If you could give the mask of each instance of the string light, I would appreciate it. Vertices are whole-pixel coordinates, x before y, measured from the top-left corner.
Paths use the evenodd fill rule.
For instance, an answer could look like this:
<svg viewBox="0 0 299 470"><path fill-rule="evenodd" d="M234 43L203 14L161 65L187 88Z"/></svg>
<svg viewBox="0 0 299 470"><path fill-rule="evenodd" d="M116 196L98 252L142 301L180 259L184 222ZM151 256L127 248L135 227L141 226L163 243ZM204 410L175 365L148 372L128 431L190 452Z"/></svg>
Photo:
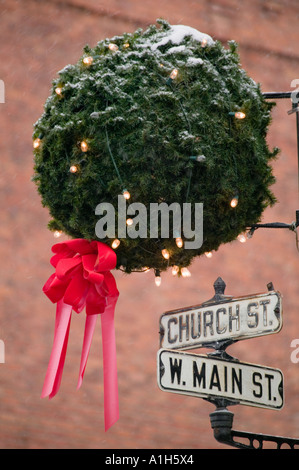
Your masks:
<svg viewBox="0 0 299 470"><path fill-rule="evenodd" d="M37 149L38 148L39 148L41 144L41 140L44 136L44 134L42 133L40 133L37 138L33 141L33 148Z"/></svg>
<svg viewBox="0 0 299 470"><path fill-rule="evenodd" d="M207 258L211 258L212 256L212 252L206 252L205 254Z"/></svg>
<svg viewBox="0 0 299 470"><path fill-rule="evenodd" d="M176 240L176 244L178 248L182 248L183 246L183 241L181 237L177 237Z"/></svg>
<svg viewBox="0 0 299 470"><path fill-rule="evenodd" d="M246 236L248 239L252 238L254 231L254 229L250 229L246 234Z"/></svg>
<svg viewBox="0 0 299 470"><path fill-rule="evenodd" d="M83 59L83 63L86 65L91 65L93 61L93 57L89 56L88 57L84 57Z"/></svg>
<svg viewBox="0 0 299 470"><path fill-rule="evenodd" d="M239 112L241 111L237 112L229 112L229 115L235 117L235 118L240 120L245 118L246 116L247 115L243 112Z"/></svg>
<svg viewBox="0 0 299 470"><path fill-rule="evenodd" d="M239 234L241 235L238 235L237 239L242 243L245 243L246 241L246 236L243 234Z"/></svg>
<svg viewBox="0 0 299 470"><path fill-rule="evenodd" d="M88 150L88 143L87 145L86 141L82 141L80 144L81 151L83 152L87 152Z"/></svg>
<svg viewBox="0 0 299 470"><path fill-rule="evenodd" d="M187 269L189 268L184 268L186 267L182 268L181 269L181 273L183 277L191 277L191 274L189 270Z"/></svg>
<svg viewBox="0 0 299 470"><path fill-rule="evenodd" d="M33 142L33 148L37 149L38 148L39 148L41 144L41 140L40 138L36 138Z"/></svg>
<svg viewBox="0 0 299 470"><path fill-rule="evenodd" d="M111 245L113 249L117 249L120 244L120 240L119 239L115 239L114 241L113 239L112 245Z"/></svg>
<svg viewBox="0 0 299 470"><path fill-rule="evenodd" d="M128 192L125 188L122 193L124 198L127 200L130 199L131 196L130 195L129 190Z"/></svg>
<svg viewBox="0 0 299 470"><path fill-rule="evenodd" d="M72 165L69 170L71 173L75 173L78 172L78 166L76 165Z"/></svg>
<svg viewBox="0 0 299 470"><path fill-rule="evenodd" d="M243 119L247 116L242 112L230 112L229 115L233 116L237 119ZM161 286L161 279L160 272L156 270L155 277L155 282L156 286ZM181 273L183 277L190 277L191 274L187 267L181 268ZM80 143L81 152L88 152L88 145L85 140ZM197 156L192 156L189 158L199 162L203 161L207 158L203 155L199 155ZM172 80L176 79L178 75L178 70L174 68L168 77ZM83 63L86 65L91 65L94 59L90 56L83 59ZM231 207L236 207L238 203L238 196L235 196L230 202ZM111 245L113 249L117 249L120 244L120 240L114 239ZM36 138L33 143L33 148L38 148L41 143L41 138ZM183 247L183 241L181 237L176 237L176 244L179 248ZM169 259L170 255L169 251L166 249L162 249L162 255L165 259ZM124 198L128 200L131 197L129 192L125 188L122 193ZM172 266L172 274L177 275L180 270L179 266ZM119 49L116 44L110 43L108 47L112 51L116 51ZM79 169L77 165L72 165L69 170L72 173L76 173ZM244 234L240 234L237 238L242 243L246 242L246 238ZM56 87L55 91L57 95L61 96L62 92L62 87ZM53 237L58 238L62 235L62 231L56 230ZM129 217L125 222L129 226L133 225L133 220ZM204 48L207 44L207 39L203 39L201 45ZM206 252L205 254L208 258L212 257L212 252ZM131 44L125 43L122 47L128 48ZM149 268L145 268L145 272L149 270ZM163 63L159 65L163 68Z"/></svg>
<svg viewBox="0 0 299 470"><path fill-rule="evenodd" d="M177 69L173 69L171 73L170 74L169 78L172 80L176 79L178 75L178 71Z"/></svg>
<svg viewBox="0 0 299 470"><path fill-rule="evenodd" d="M174 275L174 276L178 274L179 270L179 267L177 266L173 266L172 269L172 275Z"/></svg>
<svg viewBox="0 0 299 470"><path fill-rule="evenodd" d="M238 205L238 196L236 195L231 199L230 204L230 205L233 209L234 208Z"/></svg>
<svg viewBox="0 0 299 470"><path fill-rule="evenodd" d="M236 112L235 114L235 118L240 119L244 119L246 116L246 114L242 112Z"/></svg>
<svg viewBox="0 0 299 470"><path fill-rule="evenodd" d="M118 50L118 46L116 44L112 43L110 43L108 47L111 51L116 51Z"/></svg>
<svg viewBox="0 0 299 470"><path fill-rule="evenodd" d="M62 231L60 230L55 230L53 236L54 234L54 238L58 238L62 235Z"/></svg>
<svg viewBox="0 0 299 470"><path fill-rule="evenodd" d="M162 278L161 280L160 272L161 271L157 270L155 272L155 283L158 288L161 284Z"/></svg>
<svg viewBox="0 0 299 470"><path fill-rule="evenodd" d="M60 87L56 87L55 91L57 95L61 96L62 94L62 88Z"/></svg>
<svg viewBox="0 0 299 470"><path fill-rule="evenodd" d="M200 155L196 156L190 156L189 158L192 160L194 160L198 162L201 162L206 160L206 157L203 155Z"/></svg>

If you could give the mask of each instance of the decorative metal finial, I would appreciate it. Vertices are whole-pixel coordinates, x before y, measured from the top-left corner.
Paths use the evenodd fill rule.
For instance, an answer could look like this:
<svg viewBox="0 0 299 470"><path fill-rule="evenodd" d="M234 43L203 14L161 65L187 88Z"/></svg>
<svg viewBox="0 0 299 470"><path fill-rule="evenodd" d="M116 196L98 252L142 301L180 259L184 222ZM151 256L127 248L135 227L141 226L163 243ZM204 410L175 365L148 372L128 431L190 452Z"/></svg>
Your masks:
<svg viewBox="0 0 299 470"><path fill-rule="evenodd" d="M215 281L213 286L214 286L215 293L216 297L218 295L224 295L224 290L225 292L226 285L222 278L220 277L218 277L216 281Z"/></svg>

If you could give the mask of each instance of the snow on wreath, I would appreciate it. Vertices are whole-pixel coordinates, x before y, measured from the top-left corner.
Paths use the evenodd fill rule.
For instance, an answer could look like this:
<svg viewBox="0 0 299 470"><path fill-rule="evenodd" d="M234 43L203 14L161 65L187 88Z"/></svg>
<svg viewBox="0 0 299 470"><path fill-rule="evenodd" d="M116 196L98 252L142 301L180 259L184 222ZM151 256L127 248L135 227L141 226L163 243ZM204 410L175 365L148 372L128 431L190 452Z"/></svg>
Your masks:
<svg viewBox="0 0 299 470"><path fill-rule="evenodd" d="M48 207L51 217L49 228L59 234L63 232L73 238L101 241L116 250L117 256L116 268L128 273L152 269L156 274L171 268L179 274L190 265L194 258L218 249L221 244L232 242L249 227L259 222L266 207L275 203L275 197L269 188L275 181L270 162L278 154L278 149L268 149L267 134L273 103L266 102L261 93L260 85L254 82L241 67L236 43L232 40L226 46L193 28L182 25L171 25L163 20L158 20L157 25L99 41L94 47L86 46L76 64L66 66L53 81L51 93L45 104L43 115L35 124L33 134L35 163L34 178L44 206ZM182 224L173 224L173 214L169 211L169 233L164 237L161 217L155 237L150 236L149 218L144 222L135 212L128 216L127 230L98 238L95 228L99 218L95 208L100 204L112 204L115 210L115 218L119 217L118 198L122 194L127 204L141 203L149 212L151 204L162 205L203 205L203 231L202 244L194 249L185 249L186 240ZM129 237L128 232L131 224L145 236Z"/></svg>

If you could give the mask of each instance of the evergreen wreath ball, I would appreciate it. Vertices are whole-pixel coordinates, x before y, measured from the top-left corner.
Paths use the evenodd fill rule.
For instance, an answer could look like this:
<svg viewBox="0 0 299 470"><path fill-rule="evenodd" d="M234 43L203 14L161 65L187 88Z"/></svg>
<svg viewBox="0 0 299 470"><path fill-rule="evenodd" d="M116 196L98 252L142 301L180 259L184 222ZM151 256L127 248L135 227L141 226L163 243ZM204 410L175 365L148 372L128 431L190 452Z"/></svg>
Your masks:
<svg viewBox="0 0 299 470"><path fill-rule="evenodd" d="M189 27L181 25L173 26L163 20L157 20L158 26L152 25L147 29L100 41L93 49L86 45L83 55L75 65L67 65L53 82L52 92L45 105L43 114L34 126L34 178L44 206L48 207L51 216L50 229L62 231L72 237L101 241L111 246L112 239L99 240L94 231L99 218L94 211L100 202L112 203L117 210L118 195L126 188L131 194L130 202L141 202L148 208L150 203L198 203L203 203L203 244L198 250L178 248L172 235L168 238L122 238L117 249L117 267L128 273L147 267L162 271L173 265L187 267L194 257L217 249L220 245L234 240L251 225L260 221L264 209L276 201L269 188L275 181L270 163L279 149L269 150L266 139L273 103L265 102L259 87L240 66L236 43L230 40L227 49L209 36ZM166 261L161 254L163 247L169 250L170 258ZM232 208L229 201L238 194L238 205ZM236 119L234 113L240 111L247 116L243 119Z"/></svg>

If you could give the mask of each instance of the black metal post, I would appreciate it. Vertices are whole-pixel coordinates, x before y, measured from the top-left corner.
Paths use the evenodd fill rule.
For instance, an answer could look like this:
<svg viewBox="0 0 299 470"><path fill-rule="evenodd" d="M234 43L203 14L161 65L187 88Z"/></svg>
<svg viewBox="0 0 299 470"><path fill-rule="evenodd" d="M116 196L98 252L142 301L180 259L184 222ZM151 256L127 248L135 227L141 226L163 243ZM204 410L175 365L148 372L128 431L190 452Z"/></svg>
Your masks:
<svg viewBox="0 0 299 470"><path fill-rule="evenodd" d="M296 213L296 219L293 223L289 224L279 222L269 223L261 223L253 224L249 229L247 234L248 238L252 237L255 231L259 228L276 228L274 229L281 228L285 228L295 232L296 236L296 241L297 249L299 250L298 238L297 233L297 228L299 225L299 210L297 210Z"/></svg>
<svg viewBox="0 0 299 470"><path fill-rule="evenodd" d="M297 151L298 169L298 188L299 186L299 108L297 103L296 108L296 119L297 137Z"/></svg>
<svg viewBox="0 0 299 470"><path fill-rule="evenodd" d="M211 426L213 430L215 439L219 442L223 444L242 449L263 449L264 443L269 442L276 445L276 448L279 449L283 446L289 449L299 449L299 439L280 436L262 434L233 430L232 430L234 414L224 407L222 408L218 408L210 414L210 418Z"/></svg>
<svg viewBox="0 0 299 470"><path fill-rule="evenodd" d="M232 429L234 414L225 408L231 404L224 399L221 406L215 402L216 410L210 414L210 418L211 426L213 430L215 439L220 443L243 449L262 449L265 442L270 442L275 444L278 450L284 445L291 449L299 448L299 439L286 437L252 433L250 432L237 431ZM295 231L299 224L299 212L297 209L296 214L296 221L291 224L280 223L256 224L252 226L250 231L252 235L255 230L260 227L273 228L287 228ZM298 190L299 188L299 107L297 103L292 102L292 110L288 114L296 113L297 146L298 168ZM267 99L288 99L292 97L292 92L269 92L262 95ZM220 278L214 283L215 291L215 297L224 297L225 282ZM268 283L268 290L273 289L273 283ZM206 303L214 301L214 298ZM220 349L215 352L219 354ZM227 344L224 345L224 351Z"/></svg>
<svg viewBox="0 0 299 470"><path fill-rule="evenodd" d="M291 98L291 96L292 92L265 92L267 93L263 93L264 98L267 99L280 99Z"/></svg>
<svg viewBox="0 0 299 470"><path fill-rule="evenodd" d="M297 102L293 101L292 102L292 109L287 113L290 114L296 113L296 123L297 143L297 159L298 165L297 163L298 169L298 190L299 188L299 99ZM287 99L292 98L292 94L295 92L265 92L267 93L263 93L264 98L267 99ZM298 95L297 93L297 97L298 99Z"/></svg>

